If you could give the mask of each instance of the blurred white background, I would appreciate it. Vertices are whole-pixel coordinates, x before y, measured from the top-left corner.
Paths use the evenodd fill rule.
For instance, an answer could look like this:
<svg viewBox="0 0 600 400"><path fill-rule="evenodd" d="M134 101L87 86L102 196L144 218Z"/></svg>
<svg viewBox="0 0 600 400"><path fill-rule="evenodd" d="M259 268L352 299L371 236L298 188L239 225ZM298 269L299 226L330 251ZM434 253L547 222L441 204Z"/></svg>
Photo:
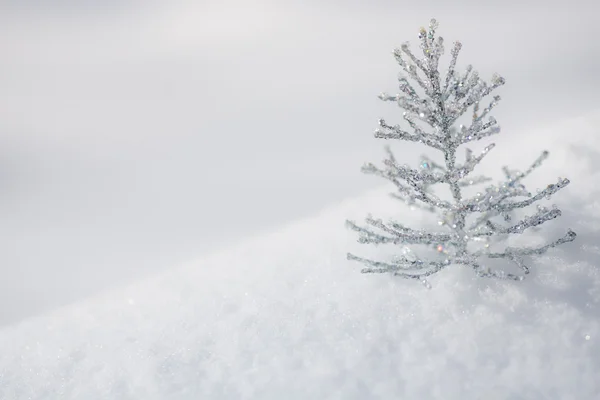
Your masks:
<svg viewBox="0 0 600 400"><path fill-rule="evenodd" d="M519 132L600 107L597 91L600 84L599 7L594 0L552 1L368 1L194 1L53 1L13 0L0 3L0 323L4 325L176 265L249 236L312 214L330 204L384 183L358 172L363 162L381 160L383 143L371 137L379 116L400 123L398 109L377 99L381 91L395 92L398 67L390 52L406 40L416 44L418 29L435 16L448 46L457 38L464 44L459 67L472 63L485 79L498 71L508 82L499 92L504 100L495 113L504 131L496 140L498 146L519 146ZM412 161L422 149L408 146L397 152Z"/></svg>

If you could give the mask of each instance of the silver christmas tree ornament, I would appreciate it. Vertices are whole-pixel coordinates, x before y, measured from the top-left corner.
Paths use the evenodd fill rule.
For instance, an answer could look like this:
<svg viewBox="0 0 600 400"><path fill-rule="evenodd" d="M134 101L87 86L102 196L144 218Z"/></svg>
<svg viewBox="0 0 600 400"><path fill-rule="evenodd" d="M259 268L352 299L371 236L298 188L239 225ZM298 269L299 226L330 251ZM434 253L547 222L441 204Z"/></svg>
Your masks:
<svg viewBox="0 0 600 400"><path fill-rule="evenodd" d="M470 176L475 168L496 144L487 145L477 156L468 148L461 164L457 159L457 150L462 145L494 135L500 131L497 121L489 114L501 99L495 94L487 104L481 101L505 83L505 79L495 74L489 83L482 80L469 64L462 75L454 69L462 45L459 41L453 44L450 63L446 75L442 78L438 69L440 57L444 52L443 38L434 36L438 23L432 18L428 30L421 28L419 33L420 45L423 57L417 57L406 43L394 51L394 57L407 75L399 77L399 95L380 94L382 100L396 102L403 111L406 128L379 120L379 127L375 132L375 138L404 140L421 143L443 154L444 165L438 164L423 156L418 168L398 164L390 149L386 146L387 157L382 168L367 163L363 168L363 172L380 176L392 182L398 190L393 196L411 206L439 214L440 232L433 232L409 228L394 220L384 221L369 216L364 227L347 220L347 226L359 234L359 243L399 245L399 255L389 262L377 261L348 254L348 259L361 262L366 265L362 273L390 273L405 278L420 280L425 286L430 287L427 277L451 265L470 266L478 276L522 280L529 270L524 261L526 256L540 254L555 246L575 240L576 234L570 230L561 238L540 247L505 247L496 253L490 249L503 242L508 236L534 230L543 223L561 215L561 211L554 206L549 209L539 204L535 213L513 222L514 212L551 196L569 184L569 180L561 178L533 196L522 184L522 180L543 163L549 153L545 151L524 173L504 168L504 180L486 187L471 197L465 197L462 189L492 181L484 176ZM518 274L488 268L485 261L490 259L503 259L516 265ZM422 259L406 245L424 245L434 250L432 258ZM445 199L435 195L431 189L437 184L445 184L450 190L451 198ZM472 117L469 125L457 125L457 120L472 108ZM420 87L419 92L413 87L414 82Z"/></svg>

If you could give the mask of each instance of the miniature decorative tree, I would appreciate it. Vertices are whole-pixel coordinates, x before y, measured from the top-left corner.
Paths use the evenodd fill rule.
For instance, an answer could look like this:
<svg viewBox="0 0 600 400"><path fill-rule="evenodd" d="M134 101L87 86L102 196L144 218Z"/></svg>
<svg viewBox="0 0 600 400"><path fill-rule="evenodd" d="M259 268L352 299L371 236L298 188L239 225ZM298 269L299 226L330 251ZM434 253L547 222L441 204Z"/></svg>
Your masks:
<svg viewBox="0 0 600 400"><path fill-rule="evenodd" d="M494 75L490 84L483 82L469 64L462 75L454 70L461 46L461 42L454 42L449 68L443 81L438 68L440 57L444 53L443 37L435 37L437 22L432 18L428 31L421 27L419 35L423 58L416 57L406 43L394 51L395 58L406 73L420 87L419 94L404 75L399 78L400 95L380 94L383 101L395 101L404 112L403 116L412 133L396 125L390 125L381 118L374 137L418 142L443 153L445 165L439 165L424 156L418 169L398 164L391 150L387 147L388 156L382 169L370 164L363 166L363 172L380 176L394 183L397 189L393 196L405 202L439 214L443 232L431 232L409 228L396 221L384 222L369 216L366 220L367 228L347 220L347 227L359 232L359 243L404 245L419 244L430 246L437 250L435 258L425 260L415 256L400 255L390 262L375 261L348 254L348 259L365 263L364 273L376 273L389 272L401 277L420 280L429 288L427 277L453 264L471 267L478 276L522 280L529 270L524 261L525 256L543 253L555 246L575 240L576 234L569 229L565 236L543 246L533 248L525 247L518 248L506 247L501 252L491 252L489 239L498 239L494 243L500 243L508 234L520 234L562 214L554 205L551 209L538 205L537 212L511 224L511 213L552 195L569 184L569 179L560 179L532 196L520 182L543 162L548 155L546 151L523 173L504 168L505 181L489 186L472 197L464 197L462 188L487 182L490 178L469 175L495 145L490 143L477 157L468 148L462 165L457 162L457 150L461 145L488 137L499 132L500 128L490 112L500 101L500 96L494 96L489 104L481 110L480 101L506 82L501 76ZM515 263L521 273L515 274L489 268L485 264L485 258L506 260ZM430 187L445 183L450 189L451 199L444 199L431 192ZM473 115L469 126L457 125L457 120L472 107ZM504 222L494 222L493 218L504 217Z"/></svg>

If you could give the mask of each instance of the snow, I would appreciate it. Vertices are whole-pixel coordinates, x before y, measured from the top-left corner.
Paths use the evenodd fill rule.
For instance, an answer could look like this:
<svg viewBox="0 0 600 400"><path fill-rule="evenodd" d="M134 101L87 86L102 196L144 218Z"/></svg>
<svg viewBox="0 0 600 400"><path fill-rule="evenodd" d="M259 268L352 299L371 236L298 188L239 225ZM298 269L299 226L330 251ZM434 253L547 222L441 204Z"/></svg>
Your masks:
<svg viewBox="0 0 600 400"><path fill-rule="evenodd" d="M532 273L521 283L476 278L471 270L455 266L431 278L431 291L419 284L385 275L360 275L361 265L345 260L346 251L361 255L390 254L391 248L371 248L356 243L356 236L344 228L345 218L360 220L370 211L378 216L399 215L410 227L427 221L418 213L409 211L385 195L391 188L387 186L337 204L310 219L299 221L267 234L256 235L232 247L127 287L116 289L0 331L0 399L400 399L600 399L600 199L599 139L596 130L600 120L600 112L541 129L533 129L520 136L518 147L504 142L501 135L492 139L499 145L481 167L491 173L502 163L523 168L547 147L551 157L528 182L530 189L554 182L558 176L568 176L573 183L553 198L563 211L562 218L546 223L532 240L552 240L571 228L579 234L576 240L531 261Z"/></svg>

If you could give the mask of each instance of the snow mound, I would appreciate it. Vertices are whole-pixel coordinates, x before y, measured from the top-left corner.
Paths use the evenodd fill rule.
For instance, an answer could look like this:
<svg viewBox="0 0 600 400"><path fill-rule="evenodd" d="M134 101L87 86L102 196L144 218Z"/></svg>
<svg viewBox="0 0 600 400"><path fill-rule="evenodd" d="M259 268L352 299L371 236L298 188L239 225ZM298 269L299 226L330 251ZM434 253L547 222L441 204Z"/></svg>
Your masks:
<svg viewBox="0 0 600 400"><path fill-rule="evenodd" d="M433 276L431 291L419 283L382 275L361 275L359 264L345 260L346 251L364 255L372 250L356 242L356 236L344 228L345 218L361 220L369 211L380 216L395 215L404 208L385 195L388 187L342 203L309 220L300 221L268 235L252 238L228 251L207 257L146 281L71 306L0 331L0 399L375 399L480 399L600 398L600 229L598 142L591 139L598 118L574 121L578 132L551 149L556 165L544 166L546 183L555 182L554 172L560 171L574 182L556 201L563 211L563 218L545 224L540 234L551 240L571 228L579 234L577 240L530 262L532 273L521 283L476 278L470 269L454 267ZM402 219L418 225L419 216L407 212ZM533 161L539 145L522 150ZM508 154L522 160L513 147Z"/></svg>

